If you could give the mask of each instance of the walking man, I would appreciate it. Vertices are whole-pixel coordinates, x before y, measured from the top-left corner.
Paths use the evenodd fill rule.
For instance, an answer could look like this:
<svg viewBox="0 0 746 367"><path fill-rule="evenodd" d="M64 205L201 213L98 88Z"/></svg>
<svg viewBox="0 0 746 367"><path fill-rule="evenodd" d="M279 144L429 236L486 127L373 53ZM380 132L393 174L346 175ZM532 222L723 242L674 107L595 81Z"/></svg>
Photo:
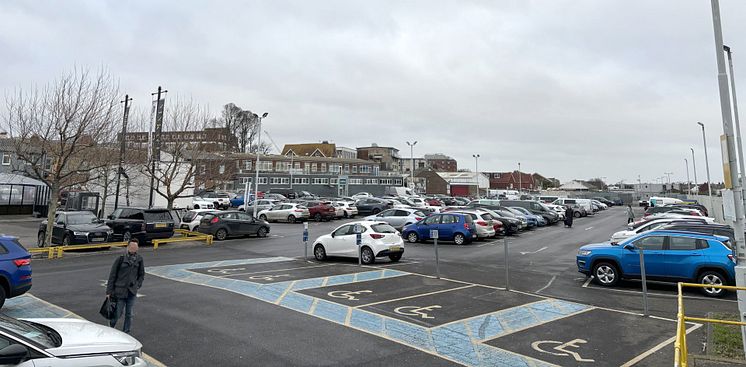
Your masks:
<svg viewBox="0 0 746 367"><path fill-rule="evenodd" d="M631 207L632 206L628 204L627 208L627 212L628 220L627 224L634 222L635 219L633 211Z"/></svg>
<svg viewBox="0 0 746 367"><path fill-rule="evenodd" d="M133 308L138 289L142 286L145 273L143 259L138 253L138 241L132 238L127 245L127 253L117 258L112 266L108 280L106 292L111 301L116 303L116 309L114 317L110 321L110 326L114 328L124 309L124 318L123 331L129 334L131 325Z"/></svg>
<svg viewBox="0 0 746 367"><path fill-rule="evenodd" d="M574 210L570 205L566 205L565 214L565 219L564 221L565 227L571 228L573 223L574 217Z"/></svg>

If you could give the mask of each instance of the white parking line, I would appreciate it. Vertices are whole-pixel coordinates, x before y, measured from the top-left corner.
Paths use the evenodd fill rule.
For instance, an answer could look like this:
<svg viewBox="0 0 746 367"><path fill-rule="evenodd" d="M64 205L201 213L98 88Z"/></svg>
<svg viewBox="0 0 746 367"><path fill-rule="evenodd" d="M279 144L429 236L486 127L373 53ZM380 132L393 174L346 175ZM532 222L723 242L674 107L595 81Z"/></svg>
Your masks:
<svg viewBox="0 0 746 367"><path fill-rule="evenodd" d="M595 227L589 227L584 230L587 231L592 229Z"/></svg>
<svg viewBox="0 0 746 367"><path fill-rule="evenodd" d="M589 276L582 286L582 288L587 288L590 282L592 281L593 277L591 276L590 278Z"/></svg>
<svg viewBox="0 0 746 367"><path fill-rule="evenodd" d="M364 304L353 306L353 308L358 308L375 305L391 302L394 302L414 298L418 297L431 295L453 291L469 288L475 287L478 285L470 284L464 286L425 293L417 294L412 295L393 299L389 299L381 301Z"/></svg>
<svg viewBox="0 0 746 367"><path fill-rule="evenodd" d="M551 280L543 287L540 289L535 292L538 293L539 293L546 289L555 281L556 277L557 276L552 276Z"/></svg>
<svg viewBox="0 0 746 367"><path fill-rule="evenodd" d="M621 293L634 294L641 295L642 291L608 288L604 287L592 286L587 286L588 282L582 287L586 288L598 290L603 290ZM717 301L724 302L737 303L737 300L730 300L718 298L711 297L697 296L690 296L684 295L683 298L704 301ZM678 295L672 294L654 292L648 291L648 295L669 298L678 298Z"/></svg>
<svg viewBox="0 0 746 367"><path fill-rule="evenodd" d="M675 341L676 337L674 336L662 342L654 347L643 353L634 358L621 366L619 367L627 367L632 366L658 351L671 343ZM695 324L685 331L687 335L694 331L703 326L702 324Z"/></svg>

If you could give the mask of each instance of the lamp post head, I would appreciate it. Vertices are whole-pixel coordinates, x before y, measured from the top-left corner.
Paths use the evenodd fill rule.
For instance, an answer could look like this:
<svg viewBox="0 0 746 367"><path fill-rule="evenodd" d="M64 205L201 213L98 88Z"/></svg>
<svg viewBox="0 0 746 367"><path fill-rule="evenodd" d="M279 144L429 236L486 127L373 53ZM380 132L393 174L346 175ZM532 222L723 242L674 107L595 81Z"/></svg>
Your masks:
<svg viewBox="0 0 746 367"><path fill-rule="evenodd" d="M705 127L703 123L701 122L697 122L697 124L701 126L704 131L704 127Z"/></svg>
<svg viewBox="0 0 746 367"><path fill-rule="evenodd" d="M723 45L723 47L724 51L728 53L729 55L731 51L730 52L730 47L726 45Z"/></svg>
<svg viewBox="0 0 746 367"><path fill-rule="evenodd" d="M262 118L266 118L268 116L268 112L266 112L262 114Z"/></svg>

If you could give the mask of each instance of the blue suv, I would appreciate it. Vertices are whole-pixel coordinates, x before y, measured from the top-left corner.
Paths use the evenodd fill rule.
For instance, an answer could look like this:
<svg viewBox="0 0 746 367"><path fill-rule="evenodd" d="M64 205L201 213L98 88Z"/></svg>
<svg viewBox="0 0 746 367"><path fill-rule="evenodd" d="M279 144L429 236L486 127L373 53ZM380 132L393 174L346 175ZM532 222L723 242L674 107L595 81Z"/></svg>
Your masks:
<svg viewBox="0 0 746 367"><path fill-rule="evenodd" d="M30 262L31 256L27 250L19 243L16 237L0 235L0 308L3 305L6 299L18 296L28 291L32 285L32 280L31 276L32 272Z"/></svg>
<svg viewBox="0 0 746 367"><path fill-rule="evenodd" d="M614 286L622 279L639 279L641 275L639 252L641 247L644 251L646 278L652 280L677 282L682 281L718 285L734 284L736 259L727 237L708 235L679 231L653 230L630 238L618 244L605 243L582 246L579 250L576 259L579 272L593 277L596 283L603 286ZM724 289L701 288L705 296L720 297L726 293Z"/></svg>
<svg viewBox="0 0 746 367"><path fill-rule="evenodd" d="M444 240L452 240L458 245L466 244L476 239L476 230L471 216L457 213L444 213L440 214L433 214L415 223L405 226L402 231L403 237L413 244L421 240L426 240L430 239L430 230L438 230L438 238Z"/></svg>

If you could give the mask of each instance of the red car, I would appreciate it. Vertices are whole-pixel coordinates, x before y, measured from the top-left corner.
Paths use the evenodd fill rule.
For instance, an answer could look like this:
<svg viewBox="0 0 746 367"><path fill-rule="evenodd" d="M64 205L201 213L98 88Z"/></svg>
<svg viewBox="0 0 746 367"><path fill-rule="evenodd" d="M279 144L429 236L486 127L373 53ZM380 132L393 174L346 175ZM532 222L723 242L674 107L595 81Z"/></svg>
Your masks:
<svg viewBox="0 0 746 367"><path fill-rule="evenodd" d="M329 221L335 218L336 214L336 210L333 206L320 201L308 201L302 204L307 207L309 211L310 218L320 222L324 220Z"/></svg>
<svg viewBox="0 0 746 367"><path fill-rule="evenodd" d="M433 206L443 206L443 204L440 200L432 198L433 199L426 199L424 200L428 205Z"/></svg>

